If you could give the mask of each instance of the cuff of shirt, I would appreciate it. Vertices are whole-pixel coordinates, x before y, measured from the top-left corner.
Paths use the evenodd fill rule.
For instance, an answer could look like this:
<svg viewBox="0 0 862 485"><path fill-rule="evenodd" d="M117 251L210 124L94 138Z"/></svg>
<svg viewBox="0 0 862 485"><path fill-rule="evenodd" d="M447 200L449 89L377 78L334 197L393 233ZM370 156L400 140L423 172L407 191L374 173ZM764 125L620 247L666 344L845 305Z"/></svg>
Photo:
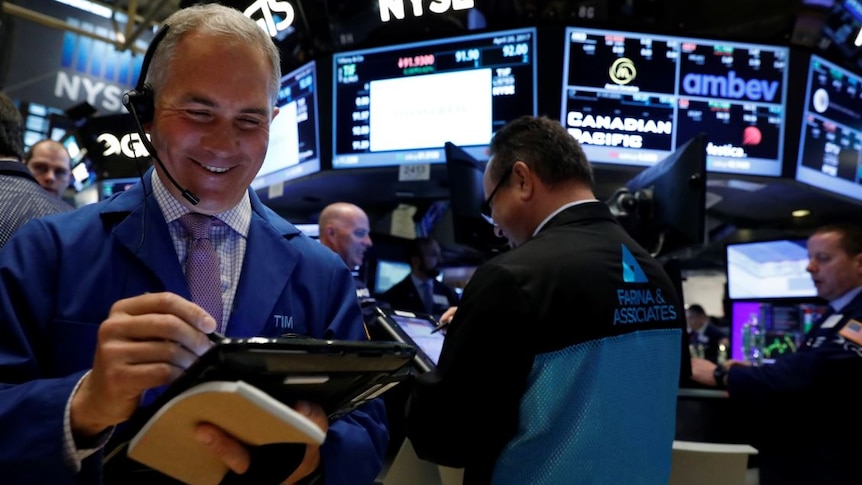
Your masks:
<svg viewBox="0 0 862 485"><path fill-rule="evenodd" d="M85 459L105 446L113 434L114 427L110 427L93 437L76 440L71 428L71 405L72 399L83 381L89 373L89 370L77 383L72 391L66 404L64 415L64 460L74 473L78 473L81 468L81 462Z"/></svg>

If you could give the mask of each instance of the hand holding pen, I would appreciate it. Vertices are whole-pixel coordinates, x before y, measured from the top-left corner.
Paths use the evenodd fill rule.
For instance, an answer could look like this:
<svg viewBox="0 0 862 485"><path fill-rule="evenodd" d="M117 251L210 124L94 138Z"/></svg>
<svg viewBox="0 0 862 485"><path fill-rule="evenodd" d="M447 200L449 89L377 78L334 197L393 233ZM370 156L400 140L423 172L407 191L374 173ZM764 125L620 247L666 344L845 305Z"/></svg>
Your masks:
<svg viewBox="0 0 862 485"><path fill-rule="evenodd" d="M431 332L432 334L444 329L450 325L453 319L458 307L456 306L452 306L445 311L441 316L437 325Z"/></svg>
<svg viewBox="0 0 862 485"><path fill-rule="evenodd" d="M450 325L451 320L450 320L445 323L439 323L438 321L438 325L433 329L432 329L430 333L433 334L438 332L444 329Z"/></svg>

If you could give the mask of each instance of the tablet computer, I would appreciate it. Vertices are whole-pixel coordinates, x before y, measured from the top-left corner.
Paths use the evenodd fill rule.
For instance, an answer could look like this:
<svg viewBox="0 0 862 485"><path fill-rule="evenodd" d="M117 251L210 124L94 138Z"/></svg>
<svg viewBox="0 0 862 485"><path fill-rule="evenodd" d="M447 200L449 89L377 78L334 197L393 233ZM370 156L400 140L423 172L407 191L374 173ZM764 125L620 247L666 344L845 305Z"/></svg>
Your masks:
<svg viewBox="0 0 862 485"><path fill-rule="evenodd" d="M411 345L399 342L328 340L308 338L253 338L227 338L201 356L151 404L140 409L133 419L142 424L158 409L176 395L197 384L209 381L243 381L256 387L278 400L289 405L300 399L320 404L331 420L339 417L381 394L409 376L409 364L417 352Z"/></svg>
<svg viewBox="0 0 862 485"><path fill-rule="evenodd" d="M445 333L440 331L434 332L439 323L431 315L392 309L384 309L377 307L377 324L396 341L414 346L417 350L413 361L416 367L424 373L435 369L442 349Z"/></svg>

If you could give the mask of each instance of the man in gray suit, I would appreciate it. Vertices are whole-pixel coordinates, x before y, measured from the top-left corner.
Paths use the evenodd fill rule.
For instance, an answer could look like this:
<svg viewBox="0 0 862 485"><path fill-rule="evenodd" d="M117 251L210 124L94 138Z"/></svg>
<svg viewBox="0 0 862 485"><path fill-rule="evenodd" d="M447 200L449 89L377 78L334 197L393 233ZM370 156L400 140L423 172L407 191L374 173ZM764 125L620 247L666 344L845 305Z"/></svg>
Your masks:
<svg viewBox="0 0 862 485"><path fill-rule="evenodd" d="M50 214L72 210L72 206L42 189L29 170L22 162L24 150L23 137L23 121L20 113L8 97L0 92L0 248L4 245L10 236L20 227L31 219Z"/></svg>

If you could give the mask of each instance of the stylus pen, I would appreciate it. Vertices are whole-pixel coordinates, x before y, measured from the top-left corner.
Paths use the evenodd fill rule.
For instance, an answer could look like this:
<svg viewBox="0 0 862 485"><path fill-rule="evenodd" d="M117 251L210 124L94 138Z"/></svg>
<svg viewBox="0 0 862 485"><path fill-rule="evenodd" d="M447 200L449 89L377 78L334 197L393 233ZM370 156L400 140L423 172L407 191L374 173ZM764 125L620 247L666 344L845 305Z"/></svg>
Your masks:
<svg viewBox="0 0 862 485"><path fill-rule="evenodd" d="M220 343L227 338L227 337L223 335L216 331L212 332L206 335L212 342L217 344Z"/></svg>
<svg viewBox="0 0 862 485"><path fill-rule="evenodd" d="M444 323L441 323L430 332L432 334L438 332L448 326L449 326L452 320L451 319Z"/></svg>

